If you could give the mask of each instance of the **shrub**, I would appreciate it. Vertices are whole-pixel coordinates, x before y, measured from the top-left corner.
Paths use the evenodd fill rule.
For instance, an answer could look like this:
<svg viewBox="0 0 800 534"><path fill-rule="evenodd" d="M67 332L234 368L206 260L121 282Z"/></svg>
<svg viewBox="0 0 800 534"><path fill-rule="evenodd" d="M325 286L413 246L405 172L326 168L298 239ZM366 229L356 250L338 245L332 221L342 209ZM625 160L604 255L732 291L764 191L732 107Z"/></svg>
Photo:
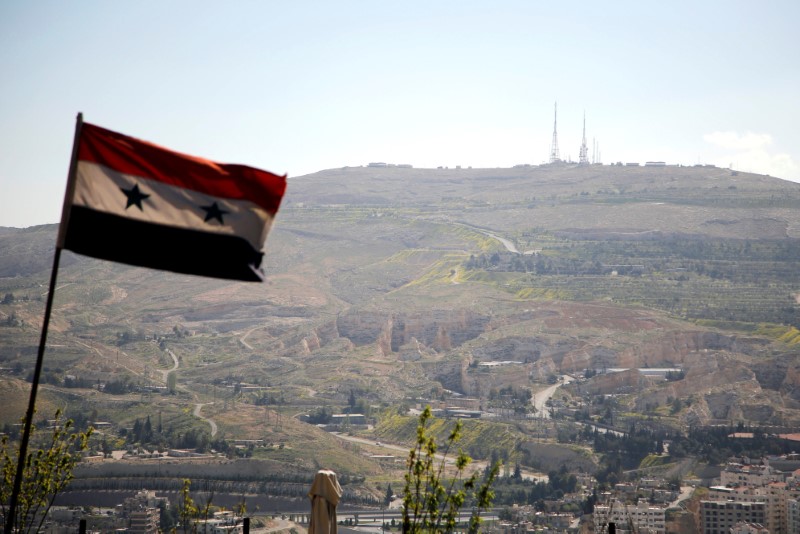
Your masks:
<svg viewBox="0 0 800 534"><path fill-rule="evenodd" d="M456 475L448 480L445 473L445 468L448 454L460 438L462 426L459 420L446 440L444 452L437 457L437 445L434 437L429 434L429 422L432 417L430 408L426 407L419 419L416 446L409 451L402 510L403 532L408 534L427 533L452 533L457 525L459 512L470 496L473 511L469 521L468 532L473 533L478 532L481 511L490 506L494 497L494 492L491 487L499 471L500 463L496 463L486 470L483 481L478 481L481 473L476 472L464 480L463 476L466 468L472 459L460 449L455 460Z"/></svg>
<svg viewBox="0 0 800 534"><path fill-rule="evenodd" d="M7 435L0 440L0 465L2 480L0 487L0 504L5 525L12 521L15 533L40 532L44 520L58 493L65 489L73 477L73 469L80 459L80 453L88 448L88 440L94 429L90 428L85 432L75 432L72 420L62 421L62 412L57 409L52 426L52 435L39 447L27 450L16 507L12 518L9 503L14 485L19 458L19 443L10 451L11 445ZM33 443L36 427L32 424L30 438Z"/></svg>

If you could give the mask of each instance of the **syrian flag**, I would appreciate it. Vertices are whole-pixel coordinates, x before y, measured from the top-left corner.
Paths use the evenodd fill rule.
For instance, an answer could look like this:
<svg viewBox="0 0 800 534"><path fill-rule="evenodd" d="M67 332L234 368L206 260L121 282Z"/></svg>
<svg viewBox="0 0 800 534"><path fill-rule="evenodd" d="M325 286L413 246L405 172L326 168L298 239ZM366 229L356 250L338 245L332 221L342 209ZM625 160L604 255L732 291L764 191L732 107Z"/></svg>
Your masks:
<svg viewBox="0 0 800 534"><path fill-rule="evenodd" d="M223 164L171 151L153 144L86 123L79 119L76 146L66 195L58 246L87 256L139 266L210 277L250 281L263 281L262 261L264 244L286 188L286 177L242 165Z"/></svg>

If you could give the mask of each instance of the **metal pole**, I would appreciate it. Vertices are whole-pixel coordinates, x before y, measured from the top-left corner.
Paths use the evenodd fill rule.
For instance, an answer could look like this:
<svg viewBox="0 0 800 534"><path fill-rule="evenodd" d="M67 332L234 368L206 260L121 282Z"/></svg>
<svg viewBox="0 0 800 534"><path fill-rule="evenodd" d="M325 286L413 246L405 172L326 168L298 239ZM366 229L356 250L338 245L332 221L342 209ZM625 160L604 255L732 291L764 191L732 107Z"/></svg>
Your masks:
<svg viewBox="0 0 800 534"><path fill-rule="evenodd" d="M16 473L5 526L5 534L13 534L17 506L23 477L35 408L36 397L41 376L46 341L56 284L61 251L61 238L66 232L64 221L65 211L62 211L62 220L59 230L59 239L56 245L40 340L32 382L31 389L18 456ZM69 172L64 204L66 212L68 213L67 207L71 205L77 162L77 155L82 123L82 114L78 113L72 157Z"/></svg>
<svg viewBox="0 0 800 534"><path fill-rule="evenodd" d="M38 353L31 388L28 407L24 423L17 463L17 467L13 489L9 504L9 511L5 527L5 534L12 534L15 522L16 510L26 462L27 452L31 431L33 417L35 412L35 405L38 387L40 380L43 363L44 348L46 343L47 332L52 308L53 296L56 286L58 266L60 258L61 249L56 248L50 282L50 286L47 299Z"/></svg>

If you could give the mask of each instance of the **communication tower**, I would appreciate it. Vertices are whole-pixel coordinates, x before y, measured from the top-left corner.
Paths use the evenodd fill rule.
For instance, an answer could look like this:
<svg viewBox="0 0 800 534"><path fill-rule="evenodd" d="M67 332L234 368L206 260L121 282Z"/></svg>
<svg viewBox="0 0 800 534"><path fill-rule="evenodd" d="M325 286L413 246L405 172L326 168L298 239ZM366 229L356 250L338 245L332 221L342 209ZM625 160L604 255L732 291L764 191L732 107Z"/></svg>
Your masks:
<svg viewBox="0 0 800 534"><path fill-rule="evenodd" d="M583 135L582 142L579 153L579 164L584 165L589 164L588 153L588 149L586 141L585 128L585 113L584 111L583 124Z"/></svg>
<svg viewBox="0 0 800 534"><path fill-rule="evenodd" d="M599 143L598 144L594 138L593 139L592 164L602 164L600 148Z"/></svg>
<svg viewBox="0 0 800 534"><path fill-rule="evenodd" d="M559 154L558 142L557 137L557 101L554 107L554 128L550 156L550 163L557 163L561 161Z"/></svg>

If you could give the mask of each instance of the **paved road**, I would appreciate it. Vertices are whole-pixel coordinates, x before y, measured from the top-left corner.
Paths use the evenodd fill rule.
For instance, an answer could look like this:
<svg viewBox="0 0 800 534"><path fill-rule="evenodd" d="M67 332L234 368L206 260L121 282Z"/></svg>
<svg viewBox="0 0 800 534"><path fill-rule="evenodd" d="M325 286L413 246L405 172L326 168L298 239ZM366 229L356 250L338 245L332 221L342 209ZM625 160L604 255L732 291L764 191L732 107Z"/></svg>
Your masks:
<svg viewBox="0 0 800 534"><path fill-rule="evenodd" d="M562 375L559 382L550 386L545 389L534 394L531 401L536 410L536 417L549 418L550 416L549 411L546 406L546 402L552 397L558 388L571 382L575 379L568 375Z"/></svg>
<svg viewBox="0 0 800 534"><path fill-rule="evenodd" d="M514 243L507 239L503 238L484 229L471 225L463 223L452 223L459 226L465 227L473 231L476 231L501 242L508 251L517 254L521 254L514 244Z"/></svg>
<svg viewBox="0 0 800 534"><path fill-rule="evenodd" d="M488 236L493 238L501 242L505 247L508 251L517 254L521 254L512 242L504 238L498 236L489 232L482 232Z"/></svg>

